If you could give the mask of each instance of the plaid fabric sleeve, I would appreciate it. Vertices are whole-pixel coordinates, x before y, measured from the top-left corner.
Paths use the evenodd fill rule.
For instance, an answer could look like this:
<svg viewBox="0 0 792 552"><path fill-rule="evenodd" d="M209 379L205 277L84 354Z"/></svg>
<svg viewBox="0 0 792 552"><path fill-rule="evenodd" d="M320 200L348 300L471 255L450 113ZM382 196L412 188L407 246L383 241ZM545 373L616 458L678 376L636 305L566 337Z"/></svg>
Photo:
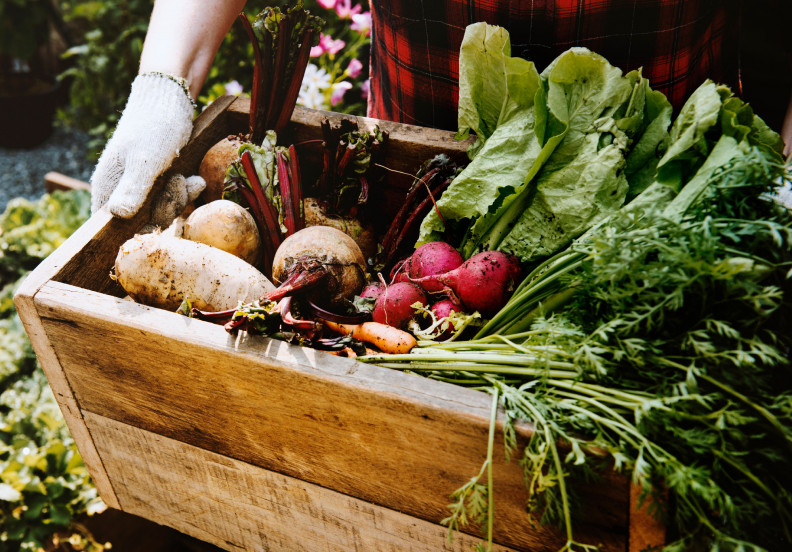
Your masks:
<svg viewBox="0 0 792 552"><path fill-rule="evenodd" d="M563 51L573 46L584 46L603 56L625 72L640 67L654 89L662 91L676 108L707 78L730 85L736 89L739 85L739 1L733 0L371 0L372 22L370 116L406 123L452 130L457 128L458 72L458 52L467 25L479 21L502 26L510 32L513 54L534 61L540 71Z"/></svg>

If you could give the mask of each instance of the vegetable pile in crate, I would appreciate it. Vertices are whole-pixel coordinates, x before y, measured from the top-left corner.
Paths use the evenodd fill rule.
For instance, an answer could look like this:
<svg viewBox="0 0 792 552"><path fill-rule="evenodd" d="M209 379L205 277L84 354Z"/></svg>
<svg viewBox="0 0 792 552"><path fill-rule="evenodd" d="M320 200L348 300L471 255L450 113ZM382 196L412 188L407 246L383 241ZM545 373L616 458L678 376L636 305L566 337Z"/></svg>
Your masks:
<svg viewBox="0 0 792 552"><path fill-rule="evenodd" d="M51 351L51 380L60 389L105 494L120 507L167 523L227 548L296 547L439 550L473 546L511 550L633 549L664 544L670 549L783 549L791 543L788 463L792 458L789 329L792 214L771 196L787 175L780 139L729 89L707 81L674 118L669 103L636 71L625 74L588 49L571 48L540 73L531 62L510 56L507 32L479 23L468 28L460 54L460 141L443 132L297 109L286 127L261 121L260 98L274 96L255 89L250 106L227 97L196 121L196 133L172 170L201 167L219 173L223 188L167 229L133 237L143 223L95 218L59 265L57 259L19 293L43 352ZM201 515L213 508L202 501L175 518L161 492L185 493L208 486L207 500L232 509L239 525ZM311 39L310 24L267 11L270 23L248 28L279 32L268 44L274 49L291 29L306 29L297 52ZM108 333L82 353L64 344L79 332ZM642 517L629 505L631 489L647 504L656 518ZM141 360L102 356L111 343L137 353ZM289 508L277 508L255 499L256 493L286 498ZM186 468L170 465L178 453L192 459ZM66 297L83 297L90 306L76 308ZM114 284L101 273L115 261ZM154 309L115 298L126 294ZM351 536L342 525L364 528ZM91 269L76 270L89 257Z"/></svg>

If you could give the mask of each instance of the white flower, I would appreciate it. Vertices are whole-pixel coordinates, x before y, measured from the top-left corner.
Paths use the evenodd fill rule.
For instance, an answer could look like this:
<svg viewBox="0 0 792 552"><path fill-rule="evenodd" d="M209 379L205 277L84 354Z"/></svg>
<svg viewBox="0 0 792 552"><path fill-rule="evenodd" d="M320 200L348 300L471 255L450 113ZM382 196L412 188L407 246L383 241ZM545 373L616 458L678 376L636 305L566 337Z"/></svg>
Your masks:
<svg viewBox="0 0 792 552"><path fill-rule="evenodd" d="M237 81L232 79L232 81L224 85L226 94L239 96L243 91L243 86Z"/></svg>
<svg viewBox="0 0 792 552"><path fill-rule="evenodd" d="M0 483L0 500L11 502L15 502L21 500L22 496L20 492L10 485L6 483Z"/></svg>
<svg viewBox="0 0 792 552"><path fill-rule="evenodd" d="M301 88L312 87L322 90L327 89L331 84L331 76L323 69L314 64L308 64L303 79Z"/></svg>
<svg viewBox="0 0 792 552"><path fill-rule="evenodd" d="M328 107L324 91L331 86L331 77L324 69L320 68L313 64L308 64L302 81L300 90L298 95L297 104L309 108L326 110Z"/></svg>

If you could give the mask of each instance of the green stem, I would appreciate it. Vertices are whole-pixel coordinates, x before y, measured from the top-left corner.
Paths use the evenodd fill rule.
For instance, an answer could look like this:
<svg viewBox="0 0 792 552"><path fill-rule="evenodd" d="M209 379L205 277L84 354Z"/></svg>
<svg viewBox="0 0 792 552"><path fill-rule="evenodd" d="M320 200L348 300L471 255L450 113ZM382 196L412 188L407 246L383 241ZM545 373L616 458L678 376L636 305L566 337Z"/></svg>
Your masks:
<svg viewBox="0 0 792 552"><path fill-rule="evenodd" d="M494 388L490 419L487 454L488 500L487 525L487 534L488 550L492 551L494 521L494 503L493 472L493 460L494 442L497 414L497 410L499 402L499 393L497 388Z"/></svg>

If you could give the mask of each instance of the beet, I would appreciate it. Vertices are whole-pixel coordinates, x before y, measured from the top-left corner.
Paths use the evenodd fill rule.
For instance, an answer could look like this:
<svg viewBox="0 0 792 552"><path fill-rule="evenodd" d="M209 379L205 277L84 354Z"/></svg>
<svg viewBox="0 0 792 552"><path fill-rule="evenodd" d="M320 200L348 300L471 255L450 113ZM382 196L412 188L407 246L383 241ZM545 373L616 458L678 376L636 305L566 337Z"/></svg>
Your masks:
<svg viewBox="0 0 792 552"><path fill-rule="evenodd" d="M426 295L419 286L409 282L401 282L387 286L376 302L372 315L373 321L404 329L415 314L415 309L411 306L418 301L424 305L428 303Z"/></svg>
<svg viewBox="0 0 792 552"><path fill-rule="evenodd" d="M518 284L523 271L518 258L512 255L498 251L486 251L474 255L457 268L443 274L427 276L411 280L429 293L452 291L466 309L471 312L477 311L483 316L491 316L504 306Z"/></svg>
<svg viewBox="0 0 792 552"><path fill-rule="evenodd" d="M298 231L285 239L276 252L273 260L272 279L280 287L267 295L266 299L277 300L290 294L306 292L308 297L321 307L333 307L346 306L365 286L366 264L360 249L353 239L341 231L331 227L319 226L312 226Z"/></svg>
<svg viewBox="0 0 792 552"><path fill-rule="evenodd" d="M460 253L451 245L445 242L438 241L426 243L418 247L411 256L408 268L410 280L445 273L457 268L464 263L464 259Z"/></svg>

